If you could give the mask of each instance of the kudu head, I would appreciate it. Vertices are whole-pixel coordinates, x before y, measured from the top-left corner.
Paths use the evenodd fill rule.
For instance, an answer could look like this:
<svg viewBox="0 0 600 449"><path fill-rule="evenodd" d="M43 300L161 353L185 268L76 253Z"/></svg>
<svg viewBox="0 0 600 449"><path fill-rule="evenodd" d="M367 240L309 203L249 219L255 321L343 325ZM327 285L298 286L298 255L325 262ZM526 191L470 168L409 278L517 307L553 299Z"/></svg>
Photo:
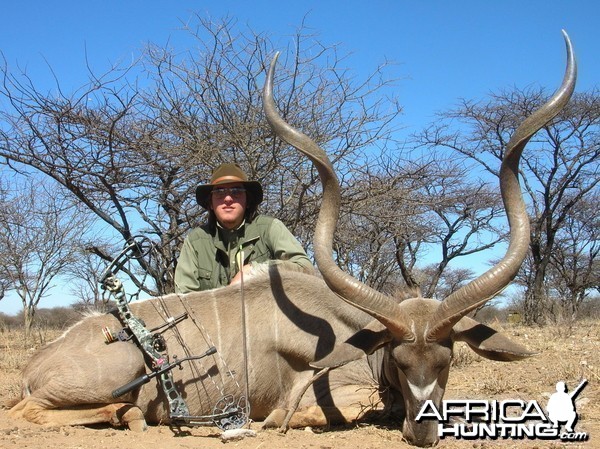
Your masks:
<svg viewBox="0 0 600 449"><path fill-rule="evenodd" d="M345 301L372 316L374 321L345 342L339 345L325 358L313 363L314 367L335 367L360 358L382 347L386 354L383 370L388 383L403 394L406 415L402 434L412 445L427 446L437 443L437 423L430 421L415 422L415 418L425 400L432 400L439 407L444 393L451 361L454 340L465 341L476 353L493 360L512 361L524 358L533 354L519 344L513 342L500 333L467 317L468 313L487 302L506 287L516 275L527 253L529 244L529 222L518 179L519 162L523 149L532 136L559 113L568 101L574 89L576 77L576 66L572 47L567 34L563 32L567 49L567 68L562 84L549 101L524 120L515 132L506 147L499 174L500 189L510 228L510 241L505 255L495 266L440 302L432 299L412 298L399 303L392 298L372 289L338 268L332 256L333 239L340 208L340 186L328 156L312 139L291 126L279 115L273 97L273 82L277 54L271 64L263 91L263 100L266 117L275 134L307 156L318 170L323 187L323 200L314 235L314 254L319 269L327 285Z"/></svg>

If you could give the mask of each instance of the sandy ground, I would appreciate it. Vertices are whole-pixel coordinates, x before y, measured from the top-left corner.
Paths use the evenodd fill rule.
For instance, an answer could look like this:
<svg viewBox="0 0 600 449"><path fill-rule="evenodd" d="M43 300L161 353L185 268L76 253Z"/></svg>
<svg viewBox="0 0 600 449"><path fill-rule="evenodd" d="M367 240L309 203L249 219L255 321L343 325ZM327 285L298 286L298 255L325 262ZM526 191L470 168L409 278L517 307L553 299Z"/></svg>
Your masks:
<svg viewBox="0 0 600 449"><path fill-rule="evenodd" d="M509 399L534 400L544 407L558 380L564 381L572 389L585 377L589 382L577 399L578 422L575 431L588 433L588 441L564 443L558 440L460 440L448 438L441 441L439 447L452 449L461 448L600 448L600 327L597 322L578 323L574 327L534 328L506 325L504 331L540 354L531 359L509 364L483 360L464 346L456 345L455 360L445 398L501 400ZM240 448L246 449L271 448L410 448L403 440L400 429L373 425L364 425L319 429L295 429L283 434L273 430L259 431L260 423L252 423L251 429L256 430L256 435L239 440L222 442L220 429L212 427L194 428L178 435L167 426L152 426L145 434L107 427L45 427L18 420L10 419L6 409L0 409L0 448L98 449L121 448L137 449L156 448ZM31 352L24 350L12 333L0 333L0 395L2 402L18 397L20 370ZM501 324L493 324L497 329Z"/></svg>

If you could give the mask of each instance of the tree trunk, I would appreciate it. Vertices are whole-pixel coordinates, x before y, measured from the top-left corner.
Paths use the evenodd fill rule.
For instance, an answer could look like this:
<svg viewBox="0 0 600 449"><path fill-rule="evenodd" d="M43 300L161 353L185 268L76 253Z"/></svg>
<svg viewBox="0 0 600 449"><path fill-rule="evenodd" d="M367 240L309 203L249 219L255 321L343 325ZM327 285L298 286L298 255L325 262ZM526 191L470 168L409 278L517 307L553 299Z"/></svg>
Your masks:
<svg viewBox="0 0 600 449"><path fill-rule="evenodd" d="M31 341L35 310L30 307L25 307L23 316L24 318L24 335L26 344L29 344Z"/></svg>
<svg viewBox="0 0 600 449"><path fill-rule="evenodd" d="M533 281L528 286L525 293L524 309L524 313L523 317L525 324L530 325L536 324L540 325L543 324L547 299L546 289L544 284L545 270L540 264L535 268Z"/></svg>

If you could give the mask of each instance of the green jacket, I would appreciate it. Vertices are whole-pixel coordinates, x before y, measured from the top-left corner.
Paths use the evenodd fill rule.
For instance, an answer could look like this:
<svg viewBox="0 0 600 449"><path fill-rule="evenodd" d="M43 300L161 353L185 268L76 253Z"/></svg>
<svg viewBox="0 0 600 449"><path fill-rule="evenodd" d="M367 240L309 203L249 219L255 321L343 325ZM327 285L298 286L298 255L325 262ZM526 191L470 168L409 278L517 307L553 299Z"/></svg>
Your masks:
<svg viewBox="0 0 600 449"><path fill-rule="evenodd" d="M185 293L193 291L206 290L228 285L242 265L253 263L266 263L271 260L289 261L306 270L312 270L313 266L300 244L280 220L259 214L252 222L243 224L238 230L228 230L221 228L211 232L207 225L192 229L182 246L175 273L175 284L177 293ZM243 250L244 261L240 266L238 251Z"/></svg>

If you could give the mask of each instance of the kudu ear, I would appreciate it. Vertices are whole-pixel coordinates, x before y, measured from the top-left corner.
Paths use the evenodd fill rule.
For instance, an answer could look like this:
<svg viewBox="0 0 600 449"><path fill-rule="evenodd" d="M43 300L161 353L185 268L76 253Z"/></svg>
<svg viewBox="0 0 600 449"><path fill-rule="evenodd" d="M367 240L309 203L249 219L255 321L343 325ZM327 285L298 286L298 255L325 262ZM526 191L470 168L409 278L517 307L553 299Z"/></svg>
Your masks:
<svg viewBox="0 0 600 449"><path fill-rule="evenodd" d="M364 328L357 332L344 342L335 346L332 352L323 358L309 364L315 368L335 368L359 359L365 356L365 354L371 354L380 347L391 341L392 335L386 327L377 320L373 320Z"/></svg>
<svg viewBox="0 0 600 449"><path fill-rule="evenodd" d="M466 342L477 354L488 359L498 361L511 361L520 360L537 354L528 350L522 345L511 340L506 336L490 327L480 323L468 317L464 317L457 322L453 328L455 340Z"/></svg>

